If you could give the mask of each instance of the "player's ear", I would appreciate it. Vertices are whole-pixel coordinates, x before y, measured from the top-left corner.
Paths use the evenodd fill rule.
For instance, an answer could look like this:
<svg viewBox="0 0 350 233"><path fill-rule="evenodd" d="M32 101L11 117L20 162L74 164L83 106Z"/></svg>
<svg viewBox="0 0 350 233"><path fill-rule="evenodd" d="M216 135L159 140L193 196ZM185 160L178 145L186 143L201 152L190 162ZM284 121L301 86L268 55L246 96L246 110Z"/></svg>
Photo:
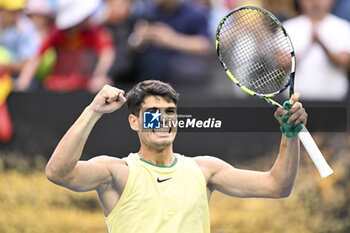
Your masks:
<svg viewBox="0 0 350 233"><path fill-rule="evenodd" d="M131 114L130 113L128 118L130 126L132 130L137 131L139 130L138 120L138 116L137 118L135 115Z"/></svg>

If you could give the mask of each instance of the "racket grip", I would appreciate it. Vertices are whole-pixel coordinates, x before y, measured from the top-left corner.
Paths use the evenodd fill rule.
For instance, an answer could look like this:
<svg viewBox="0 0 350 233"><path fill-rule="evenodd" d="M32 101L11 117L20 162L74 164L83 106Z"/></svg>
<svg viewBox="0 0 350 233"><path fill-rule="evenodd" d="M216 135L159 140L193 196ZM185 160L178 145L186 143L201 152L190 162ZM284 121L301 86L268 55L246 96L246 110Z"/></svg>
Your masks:
<svg viewBox="0 0 350 233"><path fill-rule="evenodd" d="M319 172L322 179L325 178L333 173L333 171L323 156L319 149L308 130L307 129L304 125L302 125L302 129L298 134L298 136L312 160Z"/></svg>

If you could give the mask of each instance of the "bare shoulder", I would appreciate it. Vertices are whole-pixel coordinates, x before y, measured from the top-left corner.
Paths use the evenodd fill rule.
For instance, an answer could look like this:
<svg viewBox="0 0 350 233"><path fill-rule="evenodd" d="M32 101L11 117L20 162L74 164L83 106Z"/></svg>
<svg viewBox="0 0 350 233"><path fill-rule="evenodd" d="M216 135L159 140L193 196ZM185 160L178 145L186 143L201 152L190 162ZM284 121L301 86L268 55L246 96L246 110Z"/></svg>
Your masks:
<svg viewBox="0 0 350 233"><path fill-rule="evenodd" d="M214 169L226 165L224 164L228 164L227 163L220 159L216 157L205 155L207 156L198 156L194 157L194 158L198 165L202 168L210 169Z"/></svg>
<svg viewBox="0 0 350 233"><path fill-rule="evenodd" d="M99 155L101 156L97 156L89 160L90 161L102 166L106 167L113 176L115 178L123 183L123 179L124 180L127 178L129 169L128 170L128 165L125 160L116 157L104 155Z"/></svg>
<svg viewBox="0 0 350 233"><path fill-rule="evenodd" d="M108 166L106 167L113 166L127 166L127 164L125 160L116 157L104 155L101 155L99 156L94 157L89 160L90 161L103 165Z"/></svg>
<svg viewBox="0 0 350 233"><path fill-rule="evenodd" d="M211 156L206 155L204 156L197 156L193 158L201 169L205 177L207 182L208 182L213 175L219 170L224 168L230 165L218 158Z"/></svg>

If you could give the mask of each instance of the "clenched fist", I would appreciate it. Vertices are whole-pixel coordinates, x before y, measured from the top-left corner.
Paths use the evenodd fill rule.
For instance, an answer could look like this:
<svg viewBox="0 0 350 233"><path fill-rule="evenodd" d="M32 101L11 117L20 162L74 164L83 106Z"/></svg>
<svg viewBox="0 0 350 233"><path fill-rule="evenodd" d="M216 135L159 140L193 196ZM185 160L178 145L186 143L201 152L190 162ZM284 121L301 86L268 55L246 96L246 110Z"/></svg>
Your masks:
<svg viewBox="0 0 350 233"><path fill-rule="evenodd" d="M301 94L297 93L290 99L290 102L293 106L289 111L283 108L279 108L276 110L274 115L277 120L281 125L282 123L282 119L281 121L282 116L286 114L290 114L291 115L287 122L289 124L295 121L294 126L298 125L300 123L304 123L302 124L306 125L308 115L300 102L298 102L300 95Z"/></svg>
<svg viewBox="0 0 350 233"><path fill-rule="evenodd" d="M95 97L91 104L90 103L89 108L93 110L94 112L102 114L107 113L111 113L117 110L122 107L122 105L126 102L125 93L124 91L115 87L113 87L109 85L105 85L98 93Z"/></svg>

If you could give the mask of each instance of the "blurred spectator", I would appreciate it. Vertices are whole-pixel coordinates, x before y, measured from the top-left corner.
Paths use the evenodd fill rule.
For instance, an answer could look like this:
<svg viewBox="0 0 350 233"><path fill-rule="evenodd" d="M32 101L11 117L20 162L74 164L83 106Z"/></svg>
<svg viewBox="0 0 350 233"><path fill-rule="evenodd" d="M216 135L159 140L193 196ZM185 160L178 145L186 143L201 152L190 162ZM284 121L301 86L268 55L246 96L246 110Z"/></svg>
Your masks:
<svg viewBox="0 0 350 233"><path fill-rule="evenodd" d="M17 75L28 62L37 52L39 48L40 39L38 34L33 24L27 17L23 15L23 8L25 7L26 1L24 0L0 0L0 45L10 52L11 57L11 61L6 65L0 65L0 71L5 69L13 75Z"/></svg>
<svg viewBox="0 0 350 233"><path fill-rule="evenodd" d="M101 2L98 0L91 0L87 1L81 0L57 0L56 26L50 32L47 39L44 42L37 57L31 63L31 65L19 78L16 86L18 90L26 90L39 66L41 56L51 47L56 48L57 57L53 72L44 82L44 86L46 89L63 91L67 90L86 89L92 92L97 92L104 84L111 83L111 80L107 77L107 73L114 59L114 55L113 42L108 32L99 26L94 25L89 22L89 18L97 8Z"/></svg>
<svg viewBox="0 0 350 233"><path fill-rule="evenodd" d="M6 100L12 89L12 79L9 73L10 72L5 69L0 69L0 143L5 143L9 142L12 137L13 133L13 127L11 118L7 107ZM1 46L0 47L0 66L6 66L11 64L12 57L10 52L5 48Z"/></svg>
<svg viewBox="0 0 350 233"><path fill-rule="evenodd" d="M138 59L138 67L141 79L147 79L151 78L158 79L175 84L181 83L202 83L208 80L210 69L207 59L212 45L210 43L208 29L208 12L190 3L179 0L152 0L144 5L133 32L129 38L129 43L136 48L139 54Z"/></svg>
<svg viewBox="0 0 350 233"><path fill-rule="evenodd" d="M48 34L50 30L55 17L54 13L54 9L52 7L47 1L48 0L28 0L27 5L25 11L26 15L31 19L35 26L41 37L41 38L45 38Z"/></svg>
<svg viewBox="0 0 350 233"><path fill-rule="evenodd" d="M349 84L346 72L350 65L350 24L346 21L335 16L329 13L335 0L299 0L298 2L302 15L287 21L284 24L291 38L297 57L297 61L296 82L295 87L296 91L301 92L304 99L331 100L341 100L345 98L348 91Z"/></svg>
<svg viewBox="0 0 350 233"><path fill-rule="evenodd" d="M208 27L210 38L213 42L217 38L215 38L217 27L222 18L230 11L229 4L233 4L232 0L231 1L223 0L218 0L214 1L210 0L192 0L190 1L201 7L206 11L208 12Z"/></svg>
<svg viewBox="0 0 350 233"><path fill-rule="evenodd" d="M13 128L11 119L6 102L7 97L12 89L12 77L16 76L21 73L25 66L29 66L29 61L39 49L39 36L34 26L30 20L23 15L23 9L26 4L26 0L0 0L0 142L4 143L9 142L13 134Z"/></svg>
<svg viewBox="0 0 350 233"><path fill-rule="evenodd" d="M282 1L278 0L265 0L265 2L264 7L274 14L280 21L284 21L291 18L296 16L297 15L296 12L294 5L294 0L286 0Z"/></svg>
<svg viewBox="0 0 350 233"><path fill-rule="evenodd" d="M33 22L36 28L40 35L41 43L48 37L51 28L54 20L54 11L53 7L49 4L47 0L29 0L26 7L25 12L27 15ZM42 56L40 65L36 74L37 77L42 81L51 74L53 66L54 66L56 58L56 53L54 48L48 48Z"/></svg>
<svg viewBox="0 0 350 233"><path fill-rule="evenodd" d="M104 13L105 18L104 22L106 27L110 32L112 36L114 42L116 53L116 58L108 74L114 81L116 83L131 83L135 81L136 74L136 70L134 66L135 60L135 54L131 47L129 46L128 41L129 36L133 30L134 24L134 20L131 16L130 12L131 8L131 0L105 0L105 7L106 11Z"/></svg>

